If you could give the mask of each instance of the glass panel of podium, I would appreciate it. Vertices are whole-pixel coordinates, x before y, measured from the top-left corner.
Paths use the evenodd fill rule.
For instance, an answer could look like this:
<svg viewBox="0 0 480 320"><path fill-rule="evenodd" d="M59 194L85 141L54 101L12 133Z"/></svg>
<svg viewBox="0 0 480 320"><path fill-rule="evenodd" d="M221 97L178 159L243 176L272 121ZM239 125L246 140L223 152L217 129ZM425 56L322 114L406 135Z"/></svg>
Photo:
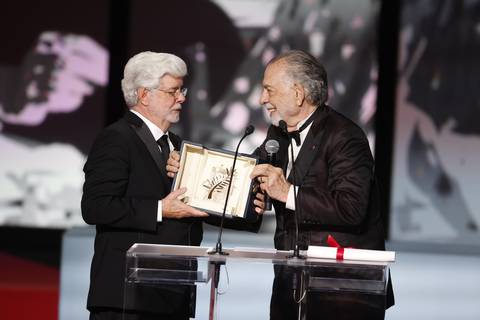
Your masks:
<svg viewBox="0 0 480 320"><path fill-rule="evenodd" d="M124 303L124 310L144 310L155 313L162 299L166 306L175 306L175 300L165 300L165 296L172 297L181 297L189 301L188 305L190 317L198 319L225 319L217 309L218 296L222 293L219 289L220 274L222 277L222 284L229 283L225 295L233 296L242 291L237 299L242 318L254 318L250 313L255 311L247 300L258 294L267 295L271 293L271 300L265 308L264 317L274 319L276 313L284 315L290 312L295 319L307 319L328 318L328 312L348 311L349 306L353 306L352 312L363 312L359 309L384 311L389 272L387 263L358 261L340 261L307 257L303 259L291 258L291 252L272 249L250 248L241 248L223 249L228 255L210 254L211 248L201 247L143 244L138 243L132 246L127 252ZM253 283L246 286L251 276L262 277L261 273L273 279L273 284L266 290ZM196 286L207 286L209 290L200 290L204 296L196 296ZM243 269L241 278L236 277L231 273L239 268ZM208 307L195 305L201 301L208 303Z"/></svg>

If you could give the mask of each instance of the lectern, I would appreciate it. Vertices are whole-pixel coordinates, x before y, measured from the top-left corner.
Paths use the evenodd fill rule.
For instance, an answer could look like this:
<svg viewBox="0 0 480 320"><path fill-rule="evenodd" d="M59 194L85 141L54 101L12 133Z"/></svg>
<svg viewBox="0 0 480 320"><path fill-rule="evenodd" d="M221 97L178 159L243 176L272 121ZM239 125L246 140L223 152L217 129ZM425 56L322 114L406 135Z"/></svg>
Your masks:
<svg viewBox="0 0 480 320"><path fill-rule="evenodd" d="M350 297L369 296L368 302L380 309L384 309L388 276L388 264L383 262L355 261L340 261L307 257L306 259L288 259L292 252L271 249L249 248L241 248L223 249L230 255L211 255L207 253L212 248L200 247L144 244L136 243L127 251L124 302L124 307L128 309L138 297L139 289L146 286L151 288L158 286L185 288L195 292L194 287L201 284L209 287L209 306L208 319L215 319L216 315L219 275L222 268L228 269L229 265L240 264L251 274L261 267L272 265L268 269L271 273L275 273L275 281L286 280L282 290L291 290L292 296L298 304L300 319L305 318L309 311L315 306L309 306L309 294L331 296L346 294ZM254 286L246 287L241 285L240 280L230 280L229 288L226 294L230 294L237 290L249 291L244 295L254 295L258 289ZM241 308L242 318L249 318L250 307L246 304ZM207 319L206 315L197 315L198 319ZM153 297L143 296L142 299L153 299ZM237 302L242 306L242 301Z"/></svg>

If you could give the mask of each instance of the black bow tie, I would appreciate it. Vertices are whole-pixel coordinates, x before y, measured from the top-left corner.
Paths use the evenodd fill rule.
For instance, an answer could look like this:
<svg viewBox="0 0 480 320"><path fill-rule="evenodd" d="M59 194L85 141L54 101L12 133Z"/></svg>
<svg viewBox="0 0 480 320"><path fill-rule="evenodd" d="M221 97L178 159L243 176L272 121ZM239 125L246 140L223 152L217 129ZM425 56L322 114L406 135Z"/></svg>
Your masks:
<svg viewBox="0 0 480 320"><path fill-rule="evenodd" d="M310 125L314 119L313 113L298 130L292 131L287 133L288 137L296 142L297 147L300 146L301 142L300 137L300 133Z"/></svg>

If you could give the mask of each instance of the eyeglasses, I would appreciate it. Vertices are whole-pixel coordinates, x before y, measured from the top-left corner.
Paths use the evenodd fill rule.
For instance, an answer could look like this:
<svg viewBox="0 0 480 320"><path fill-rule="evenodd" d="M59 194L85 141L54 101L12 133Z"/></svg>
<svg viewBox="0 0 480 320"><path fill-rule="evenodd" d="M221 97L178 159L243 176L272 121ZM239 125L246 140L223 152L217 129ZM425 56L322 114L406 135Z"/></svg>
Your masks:
<svg viewBox="0 0 480 320"><path fill-rule="evenodd" d="M180 94L186 97L188 92L188 88L183 87L183 88L172 89L168 90L159 89L157 88L156 90L164 92L168 94L174 98L178 98L180 95Z"/></svg>

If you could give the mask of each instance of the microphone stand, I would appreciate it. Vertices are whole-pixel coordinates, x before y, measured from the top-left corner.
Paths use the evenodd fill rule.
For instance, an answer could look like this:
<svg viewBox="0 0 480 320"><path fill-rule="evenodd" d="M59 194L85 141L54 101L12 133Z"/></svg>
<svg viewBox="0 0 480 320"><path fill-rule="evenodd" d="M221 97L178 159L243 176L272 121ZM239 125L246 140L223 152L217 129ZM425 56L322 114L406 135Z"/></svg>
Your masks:
<svg viewBox="0 0 480 320"><path fill-rule="evenodd" d="M221 219L220 228L216 245L215 251L208 252L211 254L228 255L228 253L222 250L222 244L221 240L223 231L223 226L225 218L227 206L234 174L236 162L237 160L239 147L243 140L249 135L254 132L254 127L250 124L246 129L244 134L238 143L236 149L234 156L234 159L230 176L226 197L222 214Z"/></svg>
<svg viewBox="0 0 480 320"><path fill-rule="evenodd" d="M236 149L228 186L226 197L222 214L221 219L219 232L217 241L216 246L214 251L209 251L208 254L219 256L225 256L230 254L224 251L223 252L221 237L222 239L223 228L230 191L233 180L234 172L238 154L239 147L243 140L249 135L254 132L254 127L250 124L246 129L244 134L238 143ZM213 267L213 271L210 295L209 320L215 319L216 305L217 296L218 292L218 285L220 277L220 271L221 265L225 265L225 260L212 260L209 262Z"/></svg>
<svg viewBox="0 0 480 320"><path fill-rule="evenodd" d="M293 259L305 259L305 256L300 255L299 242L299 229L298 218L297 214L300 210L297 197L298 197L296 185L295 161L293 149L292 139L289 136L290 140L290 151L291 155L292 163L291 171L293 176L293 185L294 197L295 211L294 215L295 227L295 241L294 245L293 254L286 258ZM288 135L287 125L286 125L285 121L281 120L278 126Z"/></svg>
<svg viewBox="0 0 480 320"><path fill-rule="evenodd" d="M295 210L294 218L295 220L295 242L293 251L293 255L288 257L288 258L299 259L305 259L305 256L300 255L299 242L299 230L298 217L297 213L301 210L300 209L298 205L298 199L297 188L295 184L296 180L295 167L295 162L293 149L293 145L294 144L290 143L290 147L292 162L292 166L291 170L293 175L293 182Z"/></svg>
<svg viewBox="0 0 480 320"><path fill-rule="evenodd" d="M300 211L300 207L298 205L298 196L296 184L295 162L292 139L289 135L290 143L290 152L292 161L292 165L291 170L293 177L294 198L295 210L294 214L295 230L295 241L294 245L293 254L287 257L287 259L291 259L297 261L306 259L306 256L300 255L299 242L299 230L298 217L297 213ZM297 311L298 319L302 319L305 311L303 307L303 301L306 293L304 272L302 268L296 268L292 276L293 294L293 299L297 305ZM282 130L288 135L287 124L282 120L279 125Z"/></svg>

